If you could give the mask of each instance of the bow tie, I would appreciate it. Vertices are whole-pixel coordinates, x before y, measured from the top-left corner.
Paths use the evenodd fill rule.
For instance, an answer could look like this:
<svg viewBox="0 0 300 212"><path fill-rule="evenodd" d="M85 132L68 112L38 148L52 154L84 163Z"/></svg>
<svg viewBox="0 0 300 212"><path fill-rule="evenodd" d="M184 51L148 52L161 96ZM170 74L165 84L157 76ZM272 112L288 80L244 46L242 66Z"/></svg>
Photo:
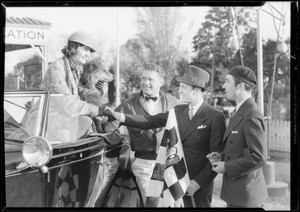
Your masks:
<svg viewBox="0 0 300 212"><path fill-rule="evenodd" d="M155 102L157 99L157 97L144 96L145 100L147 101L151 99Z"/></svg>

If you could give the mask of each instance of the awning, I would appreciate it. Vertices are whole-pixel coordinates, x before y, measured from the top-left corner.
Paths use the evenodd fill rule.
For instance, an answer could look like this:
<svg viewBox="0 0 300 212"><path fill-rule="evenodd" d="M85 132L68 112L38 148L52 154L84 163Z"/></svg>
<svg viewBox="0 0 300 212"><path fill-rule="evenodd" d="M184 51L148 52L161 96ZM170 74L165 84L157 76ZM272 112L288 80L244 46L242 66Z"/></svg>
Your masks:
<svg viewBox="0 0 300 212"><path fill-rule="evenodd" d="M48 64L47 50L47 46L49 38L49 31L52 26L52 24L48 22L43 21L33 18L27 17L21 18L8 15L6 16L5 33L5 52L10 52L16 50L27 49L31 48L36 49L36 51L40 56L43 60L42 65L42 70L41 77L44 74Z"/></svg>
<svg viewBox="0 0 300 212"><path fill-rule="evenodd" d="M31 47L31 45L47 45L49 37L49 30L51 26L51 23L27 17L22 18L16 17L9 17L9 15L6 19L5 34L5 50L8 51ZM21 46L12 46L9 44L16 45L16 44Z"/></svg>

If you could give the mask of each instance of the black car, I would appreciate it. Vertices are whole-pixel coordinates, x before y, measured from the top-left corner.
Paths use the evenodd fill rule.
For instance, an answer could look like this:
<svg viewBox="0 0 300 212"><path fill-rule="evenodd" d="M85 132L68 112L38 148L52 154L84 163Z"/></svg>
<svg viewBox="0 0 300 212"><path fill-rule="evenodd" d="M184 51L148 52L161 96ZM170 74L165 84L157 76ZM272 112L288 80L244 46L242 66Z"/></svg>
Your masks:
<svg viewBox="0 0 300 212"><path fill-rule="evenodd" d="M128 141L123 137L116 133L111 133L103 134L92 131L84 134L79 118L83 116L80 113L81 108L76 108L76 103L77 99L69 99L74 97L68 97L60 95L51 94L45 91L16 91L16 92L4 92L4 119L5 175L5 203L1 203L3 207L56 207L58 196L57 185L59 181L58 174L62 167L71 166L77 170L78 178L80 200L79 207L85 207L88 200L95 185L97 173L103 171L103 160L108 152L123 149L119 162L119 168L105 193L101 194L102 198L97 203L96 207L138 207L142 206L141 195L136 183L136 181L130 169L130 157L128 145Z"/></svg>

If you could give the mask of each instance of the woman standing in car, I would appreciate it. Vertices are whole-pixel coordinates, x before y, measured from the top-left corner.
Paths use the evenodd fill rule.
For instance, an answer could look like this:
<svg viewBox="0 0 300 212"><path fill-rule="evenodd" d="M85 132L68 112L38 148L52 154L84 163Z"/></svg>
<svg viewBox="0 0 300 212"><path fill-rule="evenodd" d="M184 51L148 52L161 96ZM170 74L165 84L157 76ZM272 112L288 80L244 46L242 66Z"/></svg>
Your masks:
<svg viewBox="0 0 300 212"><path fill-rule="evenodd" d="M43 79L41 87L53 93L68 95L73 95L72 102L73 106L80 109L79 113L82 115L90 115L88 116L79 116L77 139L85 136L91 131L92 121L89 116L94 117L102 114L102 108L80 100L78 94L80 92L89 92L89 89L84 88L81 86L79 81L83 70L83 66L87 61L87 60L95 50L93 39L90 35L82 31L75 32L69 37L67 45L62 50L64 56L51 63L48 68ZM90 172L90 168L89 159L78 163L62 167L59 171L58 175L58 179L55 183L55 189L58 193L57 207L83 207L85 202L89 184ZM46 186L49 190L49 192L54 192L53 182ZM102 90L102 85L96 85L96 89ZM50 205L52 203L48 200ZM55 174L53 171L52 175Z"/></svg>

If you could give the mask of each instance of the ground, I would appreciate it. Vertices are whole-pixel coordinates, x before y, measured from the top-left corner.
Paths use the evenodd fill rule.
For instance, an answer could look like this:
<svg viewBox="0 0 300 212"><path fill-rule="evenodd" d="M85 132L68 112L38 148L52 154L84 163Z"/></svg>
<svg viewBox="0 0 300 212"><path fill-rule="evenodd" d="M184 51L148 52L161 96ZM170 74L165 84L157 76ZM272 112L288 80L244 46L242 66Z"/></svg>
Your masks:
<svg viewBox="0 0 300 212"><path fill-rule="evenodd" d="M277 158L271 158L270 161L274 161L275 163L275 180L287 183L289 186L289 190L286 195L277 197L269 197L265 205L264 204L264 209L269 211L269 210L273 211L278 210L282 211L285 210L290 210L290 161L289 159ZM212 207L226 207L226 203L222 200L219 198L222 184L222 175L218 175L215 179L215 183L213 196Z"/></svg>

